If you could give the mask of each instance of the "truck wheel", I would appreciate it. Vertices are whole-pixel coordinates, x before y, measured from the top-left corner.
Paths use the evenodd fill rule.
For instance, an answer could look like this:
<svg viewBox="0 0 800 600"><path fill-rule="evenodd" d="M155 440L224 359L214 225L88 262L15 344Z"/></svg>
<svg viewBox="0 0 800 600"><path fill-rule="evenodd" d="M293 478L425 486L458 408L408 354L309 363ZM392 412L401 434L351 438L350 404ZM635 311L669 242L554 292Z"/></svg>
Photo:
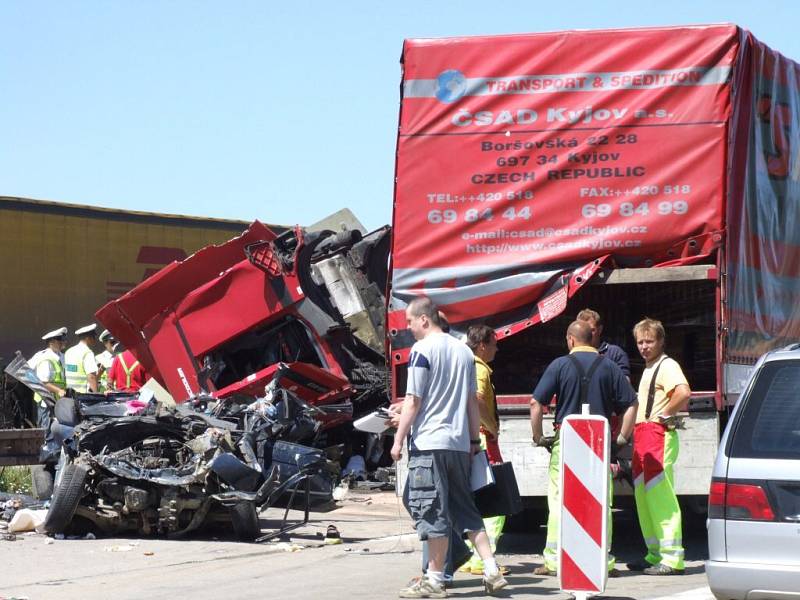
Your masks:
<svg viewBox="0 0 800 600"><path fill-rule="evenodd" d="M253 541L260 535L261 531L257 512L252 502L245 501L237 504L230 508L230 514L235 537L240 541Z"/></svg>
<svg viewBox="0 0 800 600"><path fill-rule="evenodd" d="M53 491L53 474L42 465L31 466L31 484L33 497L40 500L45 500L51 498Z"/></svg>
<svg viewBox="0 0 800 600"><path fill-rule="evenodd" d="M58 487L54 491L50 506L44 521L44 528L47 533L62 533L71 522L80 500L84 492L84 486L88 473L88 467L71 463L64 466Z"/></svg>

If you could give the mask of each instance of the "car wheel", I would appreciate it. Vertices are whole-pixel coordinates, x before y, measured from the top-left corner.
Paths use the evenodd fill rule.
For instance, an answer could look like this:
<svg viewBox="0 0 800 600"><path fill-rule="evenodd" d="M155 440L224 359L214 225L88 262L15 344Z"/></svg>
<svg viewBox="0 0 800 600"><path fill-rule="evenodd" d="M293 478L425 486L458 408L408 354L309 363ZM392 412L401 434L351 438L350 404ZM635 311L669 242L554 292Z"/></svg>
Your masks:
<svg viewBox="0 0 800 600"><path fill-rule="evenodd" d="M39 500L45 500L51 498L53 491L53 474L42 465L31 466L31 481L32 493L34 497Z"/></svg>
<svg viewBox="0 0 800 600"><path fill-rule="evenodd" d="M260 535L261 531L257 512L253 503L245 501L237 504L229 509L234 533L237 539L241 541L253 541Z"/></svg>
<svg viewBox="0 0 800 600"><path fill-rule="evenodd" d="M63 466L59 484L54 490L50 506L44 521L44 530L49 533L62 533L71 522L80 500L84 492L84 486L88 473L88 467L71 463Z"/></svg>

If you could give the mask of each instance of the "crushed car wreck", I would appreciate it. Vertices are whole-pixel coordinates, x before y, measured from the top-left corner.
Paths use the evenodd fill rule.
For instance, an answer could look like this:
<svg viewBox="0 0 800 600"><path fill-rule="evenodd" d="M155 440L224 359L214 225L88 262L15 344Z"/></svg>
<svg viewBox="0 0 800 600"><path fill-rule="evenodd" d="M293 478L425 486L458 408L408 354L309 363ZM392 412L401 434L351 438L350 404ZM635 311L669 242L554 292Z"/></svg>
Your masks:
<svg viewBox="0 0 800 600"><path fill-rule="evenodd" d="M132 532L178 537L209 524L224 522L230 524L236 537L242 541L266 540L300 525L283 523L277 532L261 537L257 510L274 505L288 494L288 507L294 507L298 491L308 520L308 509L315 500L328 500L339 471L340 447L321 449L296 442L316 443L327 428L351 414L352 405L340 403L313 406L282 386L284 375L291 372L289 365L278 363L273 378L260 397L254 399L241 395L220 400L204 394L183 405L165 405L155 400L147 390L139 394L71 394L57 400L48 398L54 405L54 416L48 437L61 448L53 493L43 527L49 533L73 532L88 528L108 534ZM30 387L47 393L20 355L6 371Z"/></svg>
<svg viewBox="0 0 800 600"><path fill-rule="evenodd" d="M261 535L257 511L272 505L287 492L297 493L302 484L328 494L340 467L322 451L285 441L323 428L318 416L330 416L330 409L313 409L286 391L278 395L274 384L266 396L246 406L229 402L217 402L212 416L185 405L168 408L152 402L143 414L124 417L79 417L71 436L65 440L51 504L43 527L50 533L60 533L90 522L96 530L109 534L133 532L179 537L211 523L229 522L237 539L250 542ZM73 408L64 408L59 412L80 414L80 401L62 398L59 403L73 403Z"/></svg>

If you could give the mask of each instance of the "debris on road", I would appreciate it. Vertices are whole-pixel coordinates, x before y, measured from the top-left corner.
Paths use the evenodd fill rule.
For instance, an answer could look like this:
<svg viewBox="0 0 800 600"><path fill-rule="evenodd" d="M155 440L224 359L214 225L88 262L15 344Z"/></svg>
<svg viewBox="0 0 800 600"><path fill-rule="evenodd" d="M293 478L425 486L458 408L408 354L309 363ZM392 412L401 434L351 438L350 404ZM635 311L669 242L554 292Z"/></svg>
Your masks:
<svg viewBox="0 0 800 600"><path fill-rule="evenodd" d="M135 549L135 546L131 544L125 544L123 545L117 545L107 546L102 549L106 552L129 552Z"/></svg>
<svg viewBox="0 0 800 600"><path fill-rule="evenodd" d="M11 533L20 533L37 530L43 523L47 514L47 510L41 510L21 509L16 511L13 517L8 524L8 531Z"/></svg>
<svg viewBox="0 0 800 600"><path fill-rule="evenodd" d="M341 544L342 540L339 532L335 525L329 525L326 532L325 537L325 545L332 545Z"/></svg>

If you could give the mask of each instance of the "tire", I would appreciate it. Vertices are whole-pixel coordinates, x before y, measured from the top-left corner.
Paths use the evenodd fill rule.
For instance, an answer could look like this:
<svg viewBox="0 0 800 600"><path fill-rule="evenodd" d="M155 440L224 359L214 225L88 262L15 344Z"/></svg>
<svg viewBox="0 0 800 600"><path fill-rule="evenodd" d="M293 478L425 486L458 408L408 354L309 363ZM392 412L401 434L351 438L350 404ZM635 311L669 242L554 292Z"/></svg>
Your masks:
<svg viewBox="0 0 800 600"><path fill-rule="evenodd" d="M63 425L70 427L74 427L80 423L81 419L78 399L64 397L58 399L55 406L54 412L56 420Z"/></svg>
<svg viewBox="0 0 800 600"><path fill-rule="evenodd" d="M51 498L53 494L53 474L42 465L31 466L31 484L33 497L39 500L45 500Z"/></svg>
<svg viewBox="0 0 800 600"><path fill-rule="evenodd" d="M233 528L236 539L240 541L253 541L260 535L261 531L258 515L252 502L245 501L237 504L229 509Z"/></svg>
<svg viewBox="0 0 800 600"><path fill-rule="evenodd" d="M70 523L84 492L84 486L88 473L88 467L71 463L64 466L58 487L54 491L50 506L44 521L44 528L47 533L63 533Z"/></svg>

